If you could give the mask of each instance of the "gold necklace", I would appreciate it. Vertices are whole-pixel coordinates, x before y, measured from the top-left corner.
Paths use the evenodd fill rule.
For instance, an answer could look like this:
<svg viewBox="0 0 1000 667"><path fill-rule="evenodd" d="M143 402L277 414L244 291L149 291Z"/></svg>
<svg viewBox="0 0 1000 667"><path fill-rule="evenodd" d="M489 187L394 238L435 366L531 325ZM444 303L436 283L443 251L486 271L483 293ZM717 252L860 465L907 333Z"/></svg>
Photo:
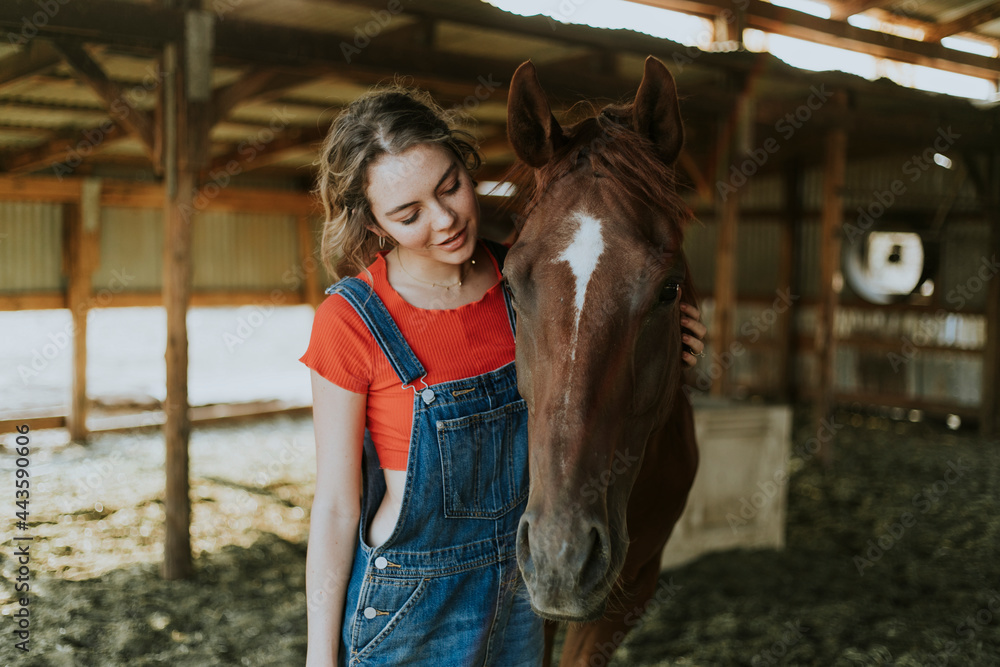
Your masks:
<svg viewBox="0 0 1000 667"><path fill-rule="evenodd" d="M459 280L455 283L449 284L443 284L424 280L417 277L410 273L405 267L402 262L401 256L399 252L399 246L396 246L397 259L400 267L409 277L418 282L436 287L448 289L461 286L467 276L468 270L476 263L475 259L470 259L470 263L468 267L464 266Z"/></svg>

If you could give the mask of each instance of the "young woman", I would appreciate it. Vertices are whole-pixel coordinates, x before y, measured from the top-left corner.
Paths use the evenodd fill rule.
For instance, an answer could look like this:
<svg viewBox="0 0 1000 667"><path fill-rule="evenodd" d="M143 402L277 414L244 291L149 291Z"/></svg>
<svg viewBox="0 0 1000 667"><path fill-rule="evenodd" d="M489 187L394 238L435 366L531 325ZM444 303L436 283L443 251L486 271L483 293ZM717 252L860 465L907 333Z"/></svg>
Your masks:
<svg viewBox="0 0 1000 667"><path fill-rule="evenodd" d="M316 313L309 346L301 361L311 368L317 455L317 477L307 558L308 665L539 665L543 646L542 621L532 612L517 569L514 536L528 494L526 414L514 376L514 319L500 273L505 247L478 238L480 212L471 174L481 163L471 136L455 128L453 120L422 91L394 86L372 90L351 104L334 122L321 152L319 191L327 215L321 253L331 272L335 257L364 271L331 287ZM686 327L684 361L693 366L705 333L697 309L688 309L681 325Z"/></svg>

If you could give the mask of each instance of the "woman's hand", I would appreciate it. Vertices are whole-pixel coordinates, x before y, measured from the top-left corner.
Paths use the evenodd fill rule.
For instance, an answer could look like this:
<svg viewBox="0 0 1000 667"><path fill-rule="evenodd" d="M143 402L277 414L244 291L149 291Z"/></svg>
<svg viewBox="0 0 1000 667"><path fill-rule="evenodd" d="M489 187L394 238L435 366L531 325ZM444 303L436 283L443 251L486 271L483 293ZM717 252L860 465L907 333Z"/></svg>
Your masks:
<svg viewBox="0 0 1000 667"><path fill-rule="evenodd" d="M697 362L698 358L704 355L705 344L703 339L707 333L707 329L700 321L700 311L692 305L683 302L680 304L681 312L682 342L682 359L689 367L693 367Z"/></svg>

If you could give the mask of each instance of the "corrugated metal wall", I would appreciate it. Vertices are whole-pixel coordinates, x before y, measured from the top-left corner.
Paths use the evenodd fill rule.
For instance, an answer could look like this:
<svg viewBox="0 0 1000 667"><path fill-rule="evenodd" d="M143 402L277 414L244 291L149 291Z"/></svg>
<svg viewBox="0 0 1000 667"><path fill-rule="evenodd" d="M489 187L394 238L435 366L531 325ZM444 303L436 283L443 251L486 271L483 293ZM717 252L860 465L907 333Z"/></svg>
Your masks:
<svg viewBox="0 0 1000 667"><path fill-rule="evenodd" d="M193 289L198 290L238 290L289 289L299 266L296 216L234 212L206 212L196 216L193 231ZM64 291L66 279L61 273L62 233L62 208L58 205L0 202L0 293L27 291ZM163 236L162 212L158 210L108 207L102 210L99 240L101 263L93 275L95 292L105 285L125 283L125 292L160 291L162 282Z"/></svg>
<svg viewBox="0 0 1000 667"><path fill-rule="evenodd" d="M150 291L159 291L162 283L163 241L163 216L160 210L128 208L110 208L102 208L100 238L101 263L93 276L93 284L97 289L110 284L116 275L126 276L118 279L125 283L125 292Z"/></svg>
<svg viewBox="0 0 1000 667"><path fill-rule="evenodd" d="M989 247L989 227L985 221L952 225L948 227L942 241L941 265L936 283L936 291L943 297L942 306L950 310L961 310L982 311L986 304L987 289L977 274L990 258L982 250Z"/></svg>
<svg viewBox="0 0 1000 667"><path fill-rule="evenodd" d="M905 224L916 216L923 225L934 219L943 205L959 219L946 221L941 241L932 310L878 310L864 304L845 283L835 325L839 341L834 368L836 388L841 392L901 397L960 406L976 406L981 392L982 358L964 351L981 351L985 344L984 310L987 289L978 276L989 235L989 224L976 220L978 203L972 185L959 169L947 169L915 159L912 154L849 162L845 180L845 224L858 224L858 207L876 213L896 180L894 199L879 220ZM782 381L775 359L779 351L772 347L777 326L763 326L776 298L781 234L785 221L772 215L784 207L784 184L779 176L751 178L739 192L742 217L737 233L736 284L738 303L734 315L732 335L743 335L746 349L735 353L709 348L711 362L703 362L705 374L725 368L737 394L753 388L779 388ZM803 173L803 216L797 253L799 291L804 300L815 300L819 293L819 250L822 177L818 168ZM687 229L684 248L703 304L704 320L712 322L717 232L713 212L706 212ZM802 386L815 386L819 376L813 355L807 352L792 360ZM799 307L793 331L809 340L815 329L816 308L809 305ZM955 349L918 349L926 345Z"/></svg>
<svg viewBox="0 0 1000 667"><path fill-rule="evenodd" d="M205 212L196 217L193 232L193 288L203 290L288 288L288 284L282 279L298 267L296 220L295 216L238 212Z"/></svg>
<svg viewBox="0 0 1000 667"><path fill-rule="evenodd" d="M10 293L34 291L59 291L65 288L65 278L62 273L62 206L55 204L0 202L0 292Z"/></svg>

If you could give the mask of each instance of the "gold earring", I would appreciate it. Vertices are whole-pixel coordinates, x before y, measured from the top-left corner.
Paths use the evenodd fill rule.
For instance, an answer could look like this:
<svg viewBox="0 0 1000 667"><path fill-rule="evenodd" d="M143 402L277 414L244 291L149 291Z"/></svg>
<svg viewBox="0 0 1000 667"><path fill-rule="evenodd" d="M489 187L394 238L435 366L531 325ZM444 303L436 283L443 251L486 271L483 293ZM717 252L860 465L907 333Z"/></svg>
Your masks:
<svg viewBox="0 0 1000 667"><path fill-rule="evenodd" d="M379 238L379 245L380 249L384 249L385 241L385 237L380 235Z"/></svg>

